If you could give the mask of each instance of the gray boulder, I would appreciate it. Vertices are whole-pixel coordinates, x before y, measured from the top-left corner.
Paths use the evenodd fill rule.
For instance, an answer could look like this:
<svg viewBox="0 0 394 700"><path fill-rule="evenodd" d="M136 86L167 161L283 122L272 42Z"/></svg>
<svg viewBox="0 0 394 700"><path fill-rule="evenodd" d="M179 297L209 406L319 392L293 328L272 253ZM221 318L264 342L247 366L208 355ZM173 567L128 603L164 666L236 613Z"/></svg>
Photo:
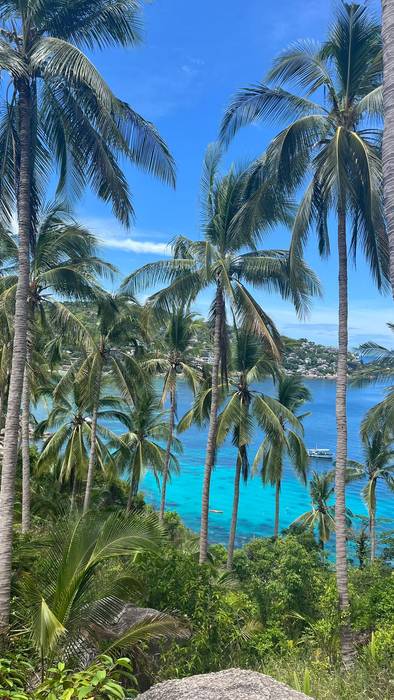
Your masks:
<svg viewBox="0 0 394 700"><path fill-rule="evenodd" d="M224 671L202 675L193 676L179 680L172 680L161 683L153 687L144 693L138 695L136 700L308 700L307 696L288 687L265 675L256 672L238 669L230 669Z"/></svg>

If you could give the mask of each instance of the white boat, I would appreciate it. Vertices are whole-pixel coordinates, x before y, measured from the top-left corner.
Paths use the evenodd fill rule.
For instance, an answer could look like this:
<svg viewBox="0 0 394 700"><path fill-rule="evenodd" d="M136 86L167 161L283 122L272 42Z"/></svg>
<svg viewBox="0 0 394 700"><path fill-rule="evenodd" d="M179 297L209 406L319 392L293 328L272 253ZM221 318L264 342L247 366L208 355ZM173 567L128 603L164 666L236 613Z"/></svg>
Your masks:
<svg viewBox="0 0 394 700"><path fill-rule="evenodd" d="M333 460L334 456L331 450L327 448L313 448L307 450L309 458L310 457L311 458L326 459Z"/></svg>

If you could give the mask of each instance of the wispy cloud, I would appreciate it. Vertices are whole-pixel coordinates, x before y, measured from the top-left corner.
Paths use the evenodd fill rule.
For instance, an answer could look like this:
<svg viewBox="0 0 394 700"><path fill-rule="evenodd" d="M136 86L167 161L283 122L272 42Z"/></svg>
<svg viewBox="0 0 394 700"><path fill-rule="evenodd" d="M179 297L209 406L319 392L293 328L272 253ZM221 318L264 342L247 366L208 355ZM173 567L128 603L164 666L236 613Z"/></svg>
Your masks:
<svg viewBox="0 0 394 700"><path fill-rule="evenodd" d="M158 243L151 241L142 241L129 238L118 239L116 238L108 237L104 239L99 239L101 245L106 248L117 249L139 253L163 255L168 256L171 254L169 245L165 243Z"/></svg>
<svg viewBox="0 0 394 700"><path fill-rule="evenodd" d="M150 254L158 256L170 256L169 239L174 237L159 231L145 231L141 229L134 229L131 237L116 220L108 218L96 218L90 217L81 219L84 226L85 226L96 235L100 246L104 248L122 250L139 254Z"/></svg>

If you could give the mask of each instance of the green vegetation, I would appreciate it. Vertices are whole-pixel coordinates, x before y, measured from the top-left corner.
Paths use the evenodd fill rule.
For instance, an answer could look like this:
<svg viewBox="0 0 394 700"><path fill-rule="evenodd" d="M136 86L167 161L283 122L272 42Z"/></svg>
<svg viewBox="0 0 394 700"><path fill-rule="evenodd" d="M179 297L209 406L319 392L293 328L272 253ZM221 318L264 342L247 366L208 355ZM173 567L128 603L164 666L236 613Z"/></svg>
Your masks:
<svg viewBox="0 0 394 700"><path fill-rule="evenodd" d="M76 222L66 201L89 185L126 226L133 214L127 182L119 163L125 158L172 185L175 163L155 128L114 95L82 49L134 46L139 39L140 0L53 0L0 2L0 69L10 86L1 97L0 144L0 424L1 434L0 545L0 698L66 700L127 698L158 680L240 666L269 673L320 700L391 699L394 692L394 618L393 535L389 532L378 541L376 515L381 483L394 492L393 388L365 417L360 428L365 460L356 463L348 458L346 396L349 373L357 383L393 377L393 351L367 342L360 351L372 361L363 367L348 350L348 253L362 248L378 289L386 288L389 272L389 250L383 210L381 142L382 100L382 47L380 26L363 5L342 3L322 45L299 42L276 59L265 83L241 91L230 106L221 127L221 143L208 146L202 170L202 227L199 241L179 236L172 242L171 256L130 272L113 295L105 289L104 277L115 278L116 270L98 256L95 236ZM311 230L317 233L320 254L330 254L328 215L336 216L339 272L338 350L282 337L268 311L255 300L254 289L276 293L302 316L322 287L302 255ZM309 482L311 506L286 532L280 532L280 496L286 459L307 486L309 461L303 438L303 406L311 398L301 376L336 376L337 446L335 472L314 473ZM187 530L176 514L166 512L166 486L172 475L182 470L182 433L193 423L208 428L199 535ZM241 478L248 479L251 464L277 492L273 535L235 548ZM209 498L218 447L231 435L234 458L233 512L227 547L209 545ZM222 170L224 147L242 125L267 117L283 128L256 161ZM368 525L354 531L354 517L346 506L346 485L358 480L369 512ZM145 470L151 470L162 492L159 514L145 504L139 489ZM279 224L291 230L288 250L266 249L265 234ZM185 416L177 416L178 379L187 381L195 397ZM194 303L203 291L212 299L208 321L194 317ZM43 192L56 180L56 201L45 209ZM48 410L38 425L33 409L38 402ZM272 378L272 394L262 393L260 379ZM261 432L260 448L251 456L252 435ZM335 535L335 562L327 553ZM142 305L136 295L142 292L151 294ZM154 376L163 382L159 396Z"/></svg>

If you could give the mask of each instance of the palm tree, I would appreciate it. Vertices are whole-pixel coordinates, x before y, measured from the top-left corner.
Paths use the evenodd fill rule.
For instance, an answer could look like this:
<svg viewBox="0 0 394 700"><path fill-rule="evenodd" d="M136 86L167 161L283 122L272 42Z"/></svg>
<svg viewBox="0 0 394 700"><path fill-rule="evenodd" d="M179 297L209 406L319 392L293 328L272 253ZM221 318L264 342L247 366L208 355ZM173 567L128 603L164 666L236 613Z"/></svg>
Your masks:
<svg viewBox="0 0 394 700"><path fill-rule="evenodd" d="M0 9L0 20L2 24L0 72L8 76L9 88L6 92L5 105L0 123L0 157L2 164L0 207L3 220L11 220L15 201L18 217L18 282L16 294L13 353L10 377L10 389L6 420L0 503L0 627L6 629L9 617L13 511L19 423L27 344L29 272L29 243L34 239L37 205L56 162L59 173L58 191L67 190L75 195L88 183L102 200L112 203L115 215L127 225L133 212L126 181L118 163L118 157L122 155L171 184L174 180L173 162L167 148L152 125L116 97L82 50L115 45L131 46L139 41L139 26L140 2L136 0L114 0L109 6L107 0L91 0L81 3L66 3L61 0L46 0L37 3L5 2Z"/></svg>
<svg viewBox="0 0 394 700"><path fill-rule="evenodd" d="M385 382L394 378L394 350L390 349L371 341L361 344L360 349L363 356L370 359L362 368L356 371L352 377L352 383L358 387L370 382ZM387 425L394 425L394 388L392 385L387 387L386 392L386 397L380 402L369 410L363 422L363 432L372 432L379 429L383 421ZM394 324L388 324L389 328L394 332Z"/></svg>
<svg viewBox="0 0 394 700"><path fill-rule="evenodd" d="M279 222L289 222L289 206L286 197L280 196L270 180L256 182L250 178L250 170L231 168L227 175L221 177L218 173L220 150L214 145L208 148L204 164L202 183L204 199L204 239L197 242L179 237L173 245L173 259L145 265L127 278L122 286L132 292L160 283L167 283L168 287L150 298L150 303L157 306L194 300L202 290L213 287L214 295L210 310L213 333L213 352L210 414L203 484L200 536L200 564L207 560L209 499L211 475L215 460L220 376L225 380L227 369L227 339L226 304L230 304L238 324L244 324L246 329L259 335L265 342L268 352L277 357L279 353L280 337L272 321L250 292L247 285L278 291L283 297L292 299L298 311L303 311L311 294L317 293L319 289L316 277L301 259L294 259L290 270L288 252L281 250L258 250L257 245L263 233Z"/></svg>
<svg viewBox="0 0 394 700"><path fill-rule="evenodd" d="M97 423L103 379L110 380L112 384L129 403L133 402L137 386L144 382L144 377L137 360L128 349L132 346L134 351L138 338L144 335L141 323L141 310L137 304L126 301L121 297L107 294L97 298L97 333L85 333L88 340L86 352L82 354L70 368L60 381L55 394L60 394L71 387L75 380L80 384L86 402L92 401L91 440L84 501L84 513L89 509L93 485L97 443Z"/></svg>
<svg viewBox="0 0 394 700"><path fill-rule="evenodd" d="M366 425L362 426L361 434L363 446L364 462L349 460L349 466L352 471L352 479L366 479L367 482L363 490L363 496L368 509L369 521L369 532L371 552L371 562L376 558L376 518L377 496L377 486L379 481L383 482L394 492L394 462L393 431L392 424L381 420L380 425L371 432Z"/></svg>
<svg viewBox="0 0 394 700"><path fill-rule="evenodd" d="M78 482L85 478L88 468L92 429L91 402L87 404L84 399L84 394L76 381L73 386L73 392L69 397L63 396L58 398L47 418L39 423L35 432L37 438L41 438L50 432L45 441L36 465L38 471L53 471L61 483L71 483L71 511L75 506ZM117 436L101 424L101 420L121 419L123 407L121 401L116 397L101 397L101 410L98 411L96 428L97 434L97 460L104 473L113 461L109 444L119 444Z"/></svg>
<svg viewBox="0 0 394 700"><path fill-rule="evenodd" d="M303 416L298 416L296 412L305 402L311 400L311 394L300 378L296 376L281 375L277 382L277 392L276 401L279 406L278 417L285 435L285 441L278 441L276 433L267 433L258 450L254 459L253 470L257 471L260 465L263 484L272 484L275 488L275 511L274 538L277 539L279 532L280 500L281 481L282 483L285 456L289 459L299 478L306 484L306 479L308 464L308 455L302 438L303 434L302 421ZM273 402L266 395L264 398L268 405Z"/></svg>
<svg viewBox="0 0 394 700"><path fill-rule="evenodd" d="M335 508L328 503L333 496L335 489L334 484L335 472L331 471L320 474L314 470L309 486L312 504L312 509L304 513L295 520L293 525L301 524L309 529L313 532L318 531L318 541L321 548L323 550L330 537L331 533L335 531Z"/></svg>
<svg viewBox="0 0 394 700"><path fill-rule="evenodd" d="M112 622L135 593L137 582L131 565L126 566L121 576L103 577L103 569L108 561L117 560L122 556L132 563L136 554L143 552L158 553L164 534L153 514L133 513L126 516L119 512L111 515L103 521L102 516L93 515L59 519L46 546L47 551L37 577L32 573L23 575L19 585L24 625L29 624L33 643L39 652L44 672L45 661L52 658L59 647L65 655L82 656L88 638L95 639L95 630ZM181 624L167 614L155 614L134 625L111 646L134 647L141 642L168 636L176 630L182 634Z"/></svg>
<svg viewBox="0 0 394 700"><path fill-rule="evenodd" d="M226 113L222 127L222 138L228 140L243 125L263 118L285 121L285 127L269 146L266 158L276 174L279 186L294 192L304 183L306 177L313 173L301 200L293 231L292 249L299 257L313 225L317 229L320 254L328 255L330 248L327 219L330 212L336 213L339 275L338 348L336 418L337 422L336 499L336 565L338 592L343 619L347 619L349 607L346 544L345 474L347 459L347 418L346 414L348 323L348 223L351 223L350 251L353 257L360 246L363 250L378 288L384 288L388 273L388 243L383 214L381 149L382 89L382 48L380 26L369 14L365 5L343 3L339 7L327 40L322 45L309 41L295 43L277 59L267 78L267 84L259 84L240 92ZM349 625L344 623L342 629L342 656L345 666L351 662L353 649ZM300 91L297 95L283 88L285 84Z"/></svg>
<svg viewBox="0 0 394 700"><path fill-rule="evenodd" d="M96 240L90 232L76 223L61 203L55 203L43 211L37 226L37 232L34 246L30 251L30 273L28 307L28 331L27 360L23 385L21 425L22 477L22 532L28 532L30 525L30 468L29 459L30 403L31 379L34 374L32 367L33 354L36 349L37 338L49 332L56 335L72 334L74 342L86 334L86 330L78 318L62 303L62 299L93 300L103 295L95 276L111 273L113 268L96 256ZM17 272L18 256L17 242L10 231L3 229L0 234L4 242L8 244L10 267L7 274L0 281L0 301L12 319L18 280Z"/></svg>
<svg viewBox="0 0 394 700"><path fill-rule="evenodd" d="M150 468L158 481L158 474L163 474L167 460L167 449L162 446L162 441L169 445L170 429L167 420L166 412L162 410L159 402L152 391L147 387L135 396L134 407L119 418L123 425L127 428L127 432L121 434L115 442L108 443L111 448L115 448L112 457L117 464L119 473L129 472L130 488L126 511L130 512L142 478L146 469ZM178 460L174 452L180 453L182 448L179 440L172 436L168 463L169 473L179 470Z"/></svg>
<svg viewBox="0 0 394 700"><path fill-rule="evenodd" d="M390 274L392 289L394 296L394 212L393 208L394 196L394 102L393 98L394 90L394 59L392 48L394 37L394 0L382 0L382 22L383 56L384 75L383 84L383 100L385 120L383 144L383 162L384 184L385 211L390 247Z"/></svg>
<svg viewBox="0 0 394 700"><path fill-rule="evenodd" d="M156 372L164 374L161 402L162 407L169 397L169 413L168 436L162 481L159 517L162 523L164 517L166 498L166 490L169 473L169 465L173 440L177 401L177 379L181 374L195 395L201 379L201 373L193 362L190 343L192 339L195 323L193 315L187 310L180 308L170 311L165 333L163 347L159 349L154 358L149 359L144 362L144 366L149 373Z"/></svg>
<svg viewBox="0 0 394 700"><path fill-rule="evenodd" d="M252 438L254 426L253 421L253 413L258 415L260 423L264 422L266 430L270 429L276 436L279 443L282 438L282 428L277 416L279 406L268 405L258 391L251 388L251 384L267 376L275 376L277 369L275 363L263 352L260 340L243 329L238 330L235 325L234 329L235 341L234 348L235 354L231 369L236 373L236 379L230 379L230 389L218 418L218 426L217 445L221 445L229 433L232 432L232 442L237 450L237 455L234 480L233 504L227 556L227 568L230 572L233 567L233 559L238 513L241 473L245 483L249 477L249 458L248 449Z"/></svg>

